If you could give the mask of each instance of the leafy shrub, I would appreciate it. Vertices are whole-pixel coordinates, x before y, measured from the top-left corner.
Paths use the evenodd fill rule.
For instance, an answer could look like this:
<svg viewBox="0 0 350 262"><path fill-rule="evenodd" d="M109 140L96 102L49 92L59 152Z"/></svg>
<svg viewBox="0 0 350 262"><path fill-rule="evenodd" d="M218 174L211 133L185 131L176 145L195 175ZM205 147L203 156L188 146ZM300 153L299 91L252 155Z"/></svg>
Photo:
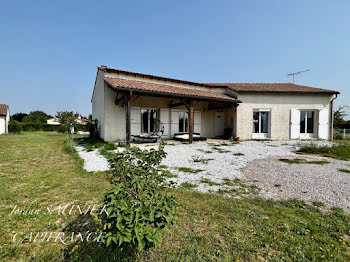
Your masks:
<svg viewBox="0 0 350 262"><path fill-rule="evenodd" d="M21 123L15 120L10 120L8 128L8 131L11 133L20 133L22 131L22 127Z"/></svg>
<svg viewBox="0 0 350 262"><path fill-rule="evenodd" d="M61 133L67 133L68 132L68 128L67 124L61 124L58 129L58 132Z"/></svg>
<svg viewBox="0 0 350 262"><path fill-rule="evenodd" d="M339 128L334 128L333 135L333 139L336 140L344 140L344 137L343 130Z"/></svg>
<svg viewBox="0 0 350 262"><path fill-rule="evenodd" d="M158 150L151 149L150 151L144 150L137 148L126 148L124 152L116 153L114 159L109 160L111 167L112 173L110 180L113 187L110 191L106 193L103 204L106 209L108 214L102 213L101 218L106 234L104 240L107 246L114 245L122 247L131 245L139 250L145 250L155 246L160 242L159 235L161 229L171 224L174 218L177 201L174 196L167 193L165 188L169 185L163 176L164 170L159 167L161 161L166 154L161 145Z"/></svg>

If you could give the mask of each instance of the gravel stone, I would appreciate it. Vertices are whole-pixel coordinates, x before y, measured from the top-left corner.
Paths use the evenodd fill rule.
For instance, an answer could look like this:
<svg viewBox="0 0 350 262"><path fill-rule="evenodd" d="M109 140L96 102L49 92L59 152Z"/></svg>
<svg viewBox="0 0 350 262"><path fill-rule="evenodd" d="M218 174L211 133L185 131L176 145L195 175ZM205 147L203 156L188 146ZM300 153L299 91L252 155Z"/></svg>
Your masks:
<svg viewBox="0 0 350 262"><path fill-rule="evenodd" d="M161 163L168 166L170 171L179 176L171 179L178 187L185 182L196 184L195 190L203 192L214 192L228 187L223 185L211 185L200 182L202 178L207 178L214 182L222 184L225 178L232 180L238 178L249 184L254 184L261 188L259 195L265 198L281 199L294 198L302 199L309 202L320 201L329 207L338 206L350 212L350 175L337 170L341 168L350 169L349 162L316 156L294 154L301 144L310 143L306 141L246 141L231 145L229 141L222 141L230 146L224 146L219 142L214 143L200 142L188 144L165 145L167 156ZM104 157L99 154L98 150L87 152L81 147L77 147L78 154L85 160L84 168L89 171L103 171L108 169L108 163ZM278 160L282 158L300 158L308 160L326 160L331 163L325 165L313 164L289 164ZM198 173L191 173L179 171L180 166L195 169L203 169ZM135 145L143 149L157 148L157 145ZM316 145L332 145L328 141L315 141ZM206 159L208 162L194 162L194 159ZM223 152L217 151L215 147L219 148ZM240 153L244 155L234 155Z"/></svg>

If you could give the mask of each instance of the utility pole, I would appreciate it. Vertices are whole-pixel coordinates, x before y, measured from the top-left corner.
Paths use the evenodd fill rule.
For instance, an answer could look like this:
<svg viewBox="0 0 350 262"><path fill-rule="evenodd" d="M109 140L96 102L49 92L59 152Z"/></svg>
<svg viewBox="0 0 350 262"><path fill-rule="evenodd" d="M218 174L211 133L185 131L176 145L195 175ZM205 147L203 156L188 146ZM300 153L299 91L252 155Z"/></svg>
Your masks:
<svg viewBox="0 0 350 262"><path fill-rule="evenodd" d="M294 80L295 75L296 75L310 71L309 68L308 70L298 71L300 72L291 73L287 74L288 77L292 76L293 78L293 85L295 81Z"/></svg>

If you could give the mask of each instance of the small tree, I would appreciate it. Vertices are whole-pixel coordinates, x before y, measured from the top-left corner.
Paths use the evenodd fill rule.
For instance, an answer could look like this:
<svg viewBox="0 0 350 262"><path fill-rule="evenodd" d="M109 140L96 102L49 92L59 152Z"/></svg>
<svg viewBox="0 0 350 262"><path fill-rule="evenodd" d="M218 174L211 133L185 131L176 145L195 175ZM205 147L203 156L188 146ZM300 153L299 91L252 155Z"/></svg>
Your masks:
<svg viewBox="0 0 350 262"><path fill-rule="evenodd" d="M123 247L129 245L136 247L139 251L154 247L160 242L159 235L160 230L172 223L175 213L175 208L177 204L176 198L165 191L168 184L165 180L163 174L164 170L160 169L159 165L166 154L162 146L157 150L152 149L149 151L134 147L132 148L126 148L124 152L117 153L115 159L110 160L112 174L110 181L113 187L105 196L103 206L108 214L102 213L101 218L106 234L104 239L107 246L113 245Z"/></svg>
<svg viewBox="0 0 350 262"><path fill-rule="evenodd" d="M15 113L17 114L13 114L11 117L11 119L18 121L18 122L22 122L23 119L27 116L29 115L25 113Z"/></svg>
<svg viewBox="0 0 350 262"><path fill-rule="evenodd" d="M39 123L45 124L48 119L52 117L51 116L42 111L33 111L28 114L30 115L25 116L22 121L24 122Z"/></svg>
<svg viewBox="0 0 350 262"><path fill-rule="evenodd" d="M336 127L341 123L345 122L345 116L347 116L347 114L344 109L349 107L347 106L339 106L339 108L338 109L334 111L334 126Z"/></svg>
<svg viewBox="0 0 350 262"><path fill-rule="evenodd" d="M56 117L58 118L60 123L63 124L74 123L77 118L80 115L77 113L72 112L74 111L64 111L60 112L57 112Z"/></svg>

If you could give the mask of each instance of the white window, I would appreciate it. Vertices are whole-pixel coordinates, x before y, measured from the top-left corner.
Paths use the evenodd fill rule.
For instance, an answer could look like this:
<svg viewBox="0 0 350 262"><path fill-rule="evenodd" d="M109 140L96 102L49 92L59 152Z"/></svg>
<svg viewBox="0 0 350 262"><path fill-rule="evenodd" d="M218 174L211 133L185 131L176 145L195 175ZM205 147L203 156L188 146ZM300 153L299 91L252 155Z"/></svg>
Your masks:
<svg viewBox="0 0 350 262"><path fill-rule="evenodd" d="M306 111L302 110L301 112L300 110L300 136L301 138L314 137L315 119L315 112L313 111Z"/></svg>
<svg viewBox="0 0 350 262"><path fill-rule="evenodd" d="M253 113L253 138L264 138L268 137L269 132L270 112L269 110L254 110Z"/></svg>
<svg viewBox="0 0 350 262"><path fill-rule="evenodd" d="M178 115L179 117L179 132L189 132L189 121L188 112L182 111L180 111Z"/></svg>
<svg viewBox="0 0 350 262"><path fill-rule="evenodd" d="M157 112L156 110L148 109L141 109L141 133L150 133L157 132Z"/></svg>

